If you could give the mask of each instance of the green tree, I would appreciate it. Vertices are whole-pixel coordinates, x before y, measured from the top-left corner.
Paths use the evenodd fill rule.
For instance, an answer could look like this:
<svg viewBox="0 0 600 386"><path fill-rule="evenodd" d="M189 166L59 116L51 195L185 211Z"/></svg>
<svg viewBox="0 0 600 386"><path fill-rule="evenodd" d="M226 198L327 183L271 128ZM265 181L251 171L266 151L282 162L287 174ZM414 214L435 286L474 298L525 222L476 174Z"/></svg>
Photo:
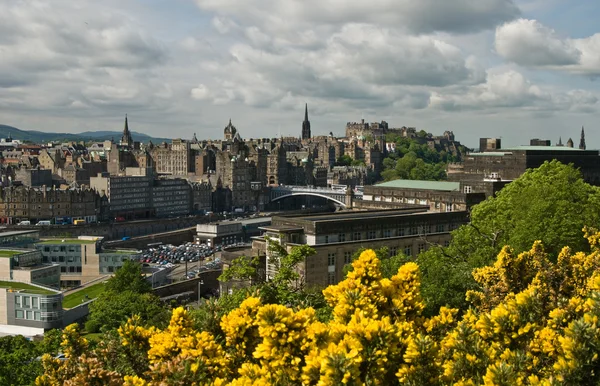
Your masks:
<svg viewBox="0 0 600 386"><path fill-rule="evenodd" d="M496 197L489 198L472 209L470 223L461 227L453 232L453 238L448 248L434 247L418 256L417 261L423 273L422 291L430 312L435 312L439 307L447 304L453 307L465 309L467 305L464 298L465 290L474 289L476 285L470 273L473 269L491 264L504 245L509 245L518 253L529 250L530 246L537 240L541 240L551 259L555 260L563 246L568 246L576 250L589 250L589 246L585 241L582 230L584 226L598 227L600 220L600 189L584 182L580 172L570 165L565 165L557 161L546 162L538 168L528 170L519 178L512 182L499 192Z"/></svg>
<svg viewBox="0 0 600 386"><path fill-rule="evenodd" d="M0 385L13 385L17 386L33 384L37 376L42 373L42 367L41 362L36 358L41 354L35 343L28 340L20 335L15 336L10 336L0 337Z"/></svg>
<svg viewBox="0 0 600 386"><path fill-rule="evenodd" d="M148 325L161 326L168 320L168 311L163 305L158 297L149 293L139 293L130 290L121 292L104 291L94 302L90 304L90 314L85 326L88 332L106 331L118 327L130 317L134 315L139 315Z"/></svg>
<svg viewBox="0 0 600 386"><path fill-rule="evenodd" d="M142 273L142 268L140 264L130 260L126 260L120 269L119 268L113 277L107 282L105 291L117 292L132 291L138 293L146 293L151 292L152 288L149 282Z"/></svg>
<svg viewBox="0 0 600 386"><path fill-rule="evenodd" d="M257 276L257 268L259 264L259 257L257 256L252 257L246 256L240 256L232 261L230 266L219 276L218 280L222 282L228 282L233 280L244 281L249 281L251 286L253 280L256 280Z"/></svg>
<svg viewBox="0 0 600 386"><path fill-rule="evenodd" d="M335 166L349 166L351 165L353 161L352 157L351 157L347 155L341 155L336 161Z"/></svg>

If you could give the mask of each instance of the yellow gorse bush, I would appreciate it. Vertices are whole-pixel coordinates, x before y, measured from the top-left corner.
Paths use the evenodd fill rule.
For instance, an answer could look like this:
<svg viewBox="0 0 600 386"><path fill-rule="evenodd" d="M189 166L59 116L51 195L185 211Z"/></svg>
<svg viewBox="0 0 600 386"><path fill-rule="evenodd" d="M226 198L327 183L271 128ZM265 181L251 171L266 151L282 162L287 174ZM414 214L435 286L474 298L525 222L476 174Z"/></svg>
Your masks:
<svg viewBox="0 0 600 386"><path fill-rule="evenodd" d="M325 299L333 309L333 319L327 323L319 322L312 308L295 310L281 305L261 303L260 299L251 297L221 319L222 339L194 329L192 319L183 308L174 309L169 327L162 330L143 327L139 318L133 317L119 329L122 344L137 347L145 353L150 364L144 373L119 377L120 383L130 386L163 385L319 385L517 385L596 384L600 379L600 364L598 356L600 348L600 269L599 232L585 228L591 247L591 253L574 253L564 248L555 264L549 261L539 241L530 250L516 256L510 248L504 248L493 266L477 269L473 274L481 289L465 294L475 306L461 316L455 309L441 308L438 315L427 319L422 314L424 306L420 293L419 267L413 263L404 264L391 279L382 278L375 252L367 249L353 264L353 269L345 280L324 290ZM77 328L69 327L64 331L63 348L70 358L62 363L44 357L45 374L38 378L37 385L67 384L77 377L77 368L96 381L114 382L118 374L102 368L103 364L85 356L86 341L79 337Z"/></svg>

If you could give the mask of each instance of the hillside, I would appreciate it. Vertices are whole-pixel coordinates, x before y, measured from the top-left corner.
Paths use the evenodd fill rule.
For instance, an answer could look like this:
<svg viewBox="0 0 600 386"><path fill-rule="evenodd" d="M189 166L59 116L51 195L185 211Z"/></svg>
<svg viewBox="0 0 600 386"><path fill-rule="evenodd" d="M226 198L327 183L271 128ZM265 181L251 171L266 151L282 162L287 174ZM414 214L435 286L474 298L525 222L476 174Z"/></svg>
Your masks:
<svg viewBox="0 0 600 386"><path fill-rule="evenodd" d="M113 138L118 141L122 133L118 131L103 131L91 132L91 131L74 134L70 133L45 132L30 130L22 130L11 126L0 124L0 137L3 138L10 136L14 139L36 143L44 143L54 141L100 141L109 140ZM151 140L155 143L159 143L165 141L170 142L171 140L167 138L157 138L133 131L132 136L135 141L146 143Z"/></svg>

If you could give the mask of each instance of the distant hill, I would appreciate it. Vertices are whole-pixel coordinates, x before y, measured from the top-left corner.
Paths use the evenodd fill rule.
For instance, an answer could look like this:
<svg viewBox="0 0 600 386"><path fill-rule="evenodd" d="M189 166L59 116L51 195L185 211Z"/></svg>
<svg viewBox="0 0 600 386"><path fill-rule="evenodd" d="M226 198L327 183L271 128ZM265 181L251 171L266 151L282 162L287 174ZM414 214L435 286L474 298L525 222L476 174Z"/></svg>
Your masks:
<svg viewBox="0 0 600 386"><path fill-rule="evenodd" d="M94 132L90 131L76 134L68 133L45 132L30 130L22 130L11 126L0 124L0 138L6 138L10 135L14 139L22 141L27 141L35 143L45 143L55 141L101 141L113 139L118 142L123 132L117 131L98 131ZM157 138L132 131L132 136L135 141L146 143L151 140L154 144L166 141L170 143L171 139L165 138Z"/></svg>

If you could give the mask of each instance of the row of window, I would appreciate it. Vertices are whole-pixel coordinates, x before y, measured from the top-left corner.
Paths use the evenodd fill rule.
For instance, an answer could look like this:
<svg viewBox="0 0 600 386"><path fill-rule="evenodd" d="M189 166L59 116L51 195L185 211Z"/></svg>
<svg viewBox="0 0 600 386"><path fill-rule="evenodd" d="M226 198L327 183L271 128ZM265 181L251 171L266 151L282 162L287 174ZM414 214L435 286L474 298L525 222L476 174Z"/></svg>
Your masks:
<svg viewBox="0 0 600 386"><path fill-rule="evenodd" d="M80 252L81 250L81 246L77 245L72 245L70 246L44 246L43 249L44 252L67 252L65 251L72 252Z"/></svg>
<svg viewBox="0 0 600 386"><path fill-rule="evenodd" d="M418 226L413 226L409 228L387 229L383 229L382 236L383 238L407 236L409 235L428 234L432 233L433 228L436 233L442 233L446 231L446 227L445 224L437 224L434 229L433 225ZM374 230L370 231L364 232L356 232L350 233L350 241L361 241L364 234L367 240L378 238L378 232ZM324 235L324 243L334 242L346 242L346 233L339 233L336 241L334 237L330 237L330 235ZM451 223L448 227L451 231L454 227Z"/></svg>

